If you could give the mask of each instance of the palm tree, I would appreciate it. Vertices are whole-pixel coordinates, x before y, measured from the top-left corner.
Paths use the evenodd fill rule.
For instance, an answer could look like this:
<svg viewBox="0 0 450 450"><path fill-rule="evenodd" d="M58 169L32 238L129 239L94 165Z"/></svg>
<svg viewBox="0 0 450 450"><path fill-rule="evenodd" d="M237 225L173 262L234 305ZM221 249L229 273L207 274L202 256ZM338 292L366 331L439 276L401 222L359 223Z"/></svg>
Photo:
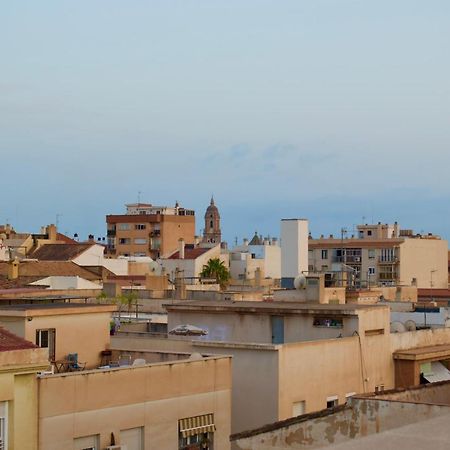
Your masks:
<svg viewBox="0 0 450 450"><path fill-rule="evenodd" d="M218 284L220 284L221 289L225 288L230 278L230 273L223 261L218 258L213 258L208 261L206 265L203 266L203 270L200 274L201 277L208 278L214 278Z"/></svg>

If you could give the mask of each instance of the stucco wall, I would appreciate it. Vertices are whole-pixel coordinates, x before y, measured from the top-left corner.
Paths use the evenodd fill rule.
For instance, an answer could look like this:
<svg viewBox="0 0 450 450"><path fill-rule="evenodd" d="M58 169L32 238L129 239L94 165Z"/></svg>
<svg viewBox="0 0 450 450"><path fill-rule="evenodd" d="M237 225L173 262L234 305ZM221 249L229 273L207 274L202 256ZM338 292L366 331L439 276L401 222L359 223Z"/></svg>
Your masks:
<svg viewBox="0 0 450 450"><path fill-rule="evenodd" d="M450 412L450 408L445 406L423 405L379 400L353 399L350 407L339 410L333 414L321 415L317 417L300 419L291 423L275 425L270 430L261 429L259 433L247 437L243 436L236 436L232 438L237 448L243 450L273 450L307 448L311 449L325 447L331 444L335 444L381 432L441 415ZM361 442L361 448L365 445Z"/></svg>
<svg viewBox="0 0 450 450"><path fill-rule="evenodd" d="M39 441L41 450L58 450L72 448L74 438L79 437L100 434L100 449L110 445L110 437L113 432L118 445L120 438L120 430L138 427L145 427L144 434L145 450L178 448L178 419L204 414L213 413L216 427L214 448L218 450L229 449L230 418L231 358L213 358L195 361L187 361L117 369L102 372L96 371L44 377L39 380ZM61 401L61 392L65 392L64 401Z"/></svg>
<svg viewBox="0 0 450 450"><path fill-rule="evenodd" d="M417 279L417 287L422 288L431 288L431 281L434 288L448 288L448 243L446 240L424 239L406 239L404 243L400 245L400 280L401 284L411 284L412 277Z"/></svg>
<svg viewBox="0 0 450 450"><path fill-rule="evenodd" d="M232 424L231 429L233 433L256 427L266 423L270 423L278 419L278 346L262 346L256 349L252 346L201 342L203 343L194 343L194 349L199 352L211 354L228 355L233 356L232 369L233 388L232 393Z"/></svg>
<svg viewBox="0 0 450 450"><path fill-rule="evenodd" d="M34 316L30 322L27 318L22 319L25 326L25 334L20 336L34 343L36 342L36 330L41 329L56 328L56 350L55 355L56 359L65 359L69 353L78 353L78 361L87 363L86 368L99 366L100 362L100 352L109 346L110 338L109 332L111 312L103 313L75 314L48 316Z"/></svg>

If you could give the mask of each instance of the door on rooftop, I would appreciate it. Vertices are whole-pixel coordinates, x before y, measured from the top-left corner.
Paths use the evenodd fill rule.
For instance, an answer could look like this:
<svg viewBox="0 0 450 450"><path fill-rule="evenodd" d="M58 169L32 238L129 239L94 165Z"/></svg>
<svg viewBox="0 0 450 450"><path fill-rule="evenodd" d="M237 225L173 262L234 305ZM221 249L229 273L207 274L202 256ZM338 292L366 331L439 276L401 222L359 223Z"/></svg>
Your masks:
<svg viewBox="0 0 450 450"><path fill-rule="evenodd" d="M280 316L271 316L272 338L272 344L280 344L284 343L284 317Z"/></svg>

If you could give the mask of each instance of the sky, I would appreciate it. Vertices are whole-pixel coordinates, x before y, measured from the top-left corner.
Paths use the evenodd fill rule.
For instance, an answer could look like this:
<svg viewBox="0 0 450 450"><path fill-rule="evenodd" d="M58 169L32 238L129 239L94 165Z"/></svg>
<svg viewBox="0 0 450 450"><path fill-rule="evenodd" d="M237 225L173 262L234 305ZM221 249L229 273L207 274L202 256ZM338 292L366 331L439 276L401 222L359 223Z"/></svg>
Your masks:
<svg viewBox="0 0 450 450"><path fill-rule="evenodd" d="M203 216L212 193L221 212L223 237L230 242L255 234L278 236L280 218L309 218L312 235L337 233L342 226L352 230L357 223L398 221L401 226L450 238L450 122L450 2L446 0L283 0L173 0L77 0L3 2L0 13L0 132L1 180L0 223L10 222L18 231L38 231L40 226L57 221L60 231L70 234L105 236L105 214L124 213L124 204L139 200L159 205L180 204L196 210L198 233L203 227Z"/></svg>

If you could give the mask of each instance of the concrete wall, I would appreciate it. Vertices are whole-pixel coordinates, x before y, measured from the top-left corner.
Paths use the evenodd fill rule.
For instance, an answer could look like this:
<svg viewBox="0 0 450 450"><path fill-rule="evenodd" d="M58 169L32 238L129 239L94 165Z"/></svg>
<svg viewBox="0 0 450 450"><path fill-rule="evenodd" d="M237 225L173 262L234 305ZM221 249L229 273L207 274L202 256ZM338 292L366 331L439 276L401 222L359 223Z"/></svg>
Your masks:
<svg viewBox="0 0 450 450"><path fill-rule="evenodd" d="M384 394L378 394L376 398L382 400L391 400L405 402L412 402L433 404L450 406L450 385L448 381L443 381L445 382L432 383L425 385L418 386L417 388L411 388L397 392L393 392Z"/></svg>
<svg viewBox="0 0 450 450"><path fill-rule="evenodd" d="M59 450L72 448L74 438L100 434L100 449L110 445L111 433L115 434L116 444L120 444L120 431L137 427L144 427L144 450L175 449L178 445L178 419L213 413L216 427L214 450L226 450L230 448L229 438L230 430L231 358L210 358L195 361L185 361L126 368L49 376L39 379L39 444L41 450ZM64 401L60 400L64 391Z"/></svg>
<svg viewBox="0 0 450 450"><path fill-rule="evenodd" d="M411 284L411 279L416 278L418 288L430 288L432 283L432 288L443 288L447 289L448 285L448 243L446 240L430 239L406 239L404 243L400 245L400 282L403 284Z"/></svg>
<svg viewBox="0 0 450 450"><path fill-rule="evenodd" d="M350 407L342 408L334 412L323 412L314 416L301 416L285 423L274 424L251 433L245 433L231 437L237 449L246 450L273 450L307 448L311 449L320 448L385 431L431 418L450 412L450 408L445 406L425 405L369 399L352 399Z"/></svg>
<svg viewBox="0 0 450 450"><path fill-rule="evenodd" d="M232 395L232 420L231 429L233 433L256 427L266 423L270 423L278 419L278 346L268 346L237 345L222 343L214 343L194 342L193 346L196 351L204 353L223 355L229 355L233 356L232 373L233 386Z"/></svg>
<svg viewBox="0 0 450 450"><path fill-rule="evenodd" d="M111 315L108 311L104 313L74 314L47 316L35 316L30 319L25 317L0 317L0 325L21 337L31 342L36 343L36 330L54 328L56 329L56 342L55 355L56 359L65 359L69 353L78 353L78 358L80 362L87 362L86 367L97 367L100 363L100 352L108 348L110 340L109 332Z"/></svg>
<svg viewBox="0 0 450 450"><path fill-rule="evenodd" d="M202 337L201 340L259 343L272 343L272 326L270 314L237 314L233 312L217 314L206 314L201 312L173 311L168 316L168 326L169 330L179 325L186 324L194 325L208 331L208 335ZM340 336L350 336L359 329L357 316L343 317L343 328L319 327L313 327L314 315L284 315L284 342L290 342L334 338ZM276 316L283 316L282 312Z"/></svg>
<svg viewBox="0 0 450 450"><path fill-rule="evenodd" d="M43 349L23 349L25 350L5 351L0 352L0 402L7 402L8 408L8 450L37 450L37 439L38 433L37 420L38 404L36 371L44 370L48 367L47 358L47 351Z"/></svg>

